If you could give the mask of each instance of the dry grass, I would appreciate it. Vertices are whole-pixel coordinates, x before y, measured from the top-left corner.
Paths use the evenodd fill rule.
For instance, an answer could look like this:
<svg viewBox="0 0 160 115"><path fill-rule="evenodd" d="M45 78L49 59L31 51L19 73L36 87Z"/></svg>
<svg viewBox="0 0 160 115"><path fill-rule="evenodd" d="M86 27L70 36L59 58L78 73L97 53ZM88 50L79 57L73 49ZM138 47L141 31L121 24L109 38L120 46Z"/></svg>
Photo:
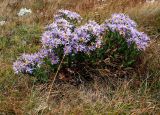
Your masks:
<svg viewBox="0 0 160 115"><path fill-rule="evenodd" d="M149 34L153 36L151 37L157 38L159 35L160 29L159 24L160 26L160 2L154 2L156 3L149 4L147 3L143 5L138 5L134 8L133 8L126 12L132 17L132 18L136 20L136 22L138 22L140 27L142 27L140 28Z"/></svg>
<svg viewBox="0 0 160 115"><path fill-rule="evenodd" d="M96 114L94 115L103 114L134 114L144 114L146 113L151 114L155 114L159 112L158 106L156 100L152 100L151 97L149 89L144 86L144 89L140 88L136 88L137 91L134 91L131 87L132 83L127 81L125 81L118 87L114 90L110 87L106 85L105 87L100 85L99 82L97 85L93 85L92 88L85 88L82 86L78 89L69 85L55 86L53 91L52 93L52 97L49 104L45 103L45 97L44 93L42 93L37 104L38 105L31 109L32 114L37 113L41 113L44 108L44 113L47 114L76 114L85 115Z"/></svg>
<svg viewBox="0 0 160 115"><path fill-rule="evenodd" d="M133 114L131 115L144 114L148 115L151 114L155 115L160 113L160 102L159 104L160 96L160 50L160 42L159 38L160 30L160 4L157 2L153 4L148 4L144 3L144 0L118 0L107 0L104 2L99 2L95 0L27 0L0 0L0 20L6 20L7 24L0 28L0 114L15 114L19 115L28 114L41 114L43 110L43 114L62 114L66 115L70 114L77 115L96 115L103 114L101 115L110 114ZM13 74L12 67L12 63L20 53L27 52L33 52L37 50L39 46L38 41L44 26L52 21L53 14L60 8L69 9L80 13L86 20L90 19L94 19L99 22L101 22L115 12L123 12L129 14L132 18L138 22L140 29L151 35L152 42L151 45L142 56L143 62L134 74L129 80L123 79L119 79L107 78L103 78L93 77L95 78L94 82L90 82L87 84L82 84L77 87L67 84L57 84L54 86L51 94L50 103L46 103L46 97L48 93L48 84L33 84L34 79L30 78L25 75L21 75L17 76ZM21 7L31 8L33 12L29 17L17 17L17 13ZM25 40L26 44L22 44Z"/></svg>
<svg viewBox="0 0 160 115"><path fill-rule="evenodd" d="M51 20L52 20L53 15L57 9L67 9L72 10L78 12L83 15L89 17L90 15L94 15L95 11L100 11L102 10L105 14L106 16L114 12L123 12L127 9L135 6L135 5L140 3L140 1L130 0L124 0L117 2L115 1L117 0L112 0L104 2L99 2L96 0L83 0L79 1L71 0L32 0L21 0L23 1L15 0L1 0L0 5L0 13L3 18L5 18L10 21L13 21L16 16L19 9L23 7L30 8L32 9L34 13L30 17L26 18L23 18L24 23L26 21L32 23L36 22L35 23L39 22L42 24L43 22L43 24Z"/></svg>

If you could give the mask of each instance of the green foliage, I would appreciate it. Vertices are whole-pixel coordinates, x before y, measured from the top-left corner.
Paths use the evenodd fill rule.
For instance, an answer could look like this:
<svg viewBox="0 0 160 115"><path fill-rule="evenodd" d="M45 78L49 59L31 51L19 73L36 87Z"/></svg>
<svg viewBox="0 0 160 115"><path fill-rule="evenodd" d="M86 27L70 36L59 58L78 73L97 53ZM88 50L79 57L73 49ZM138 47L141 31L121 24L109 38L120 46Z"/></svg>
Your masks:
<svg viewBox="0 0 160 115"><path fill-rule="evenodd" d="M130 67L134 65L140 52L137 48L135 44L133 43L129 46L126 41L126 39L122 36L118 34L120 33L115 33L110 31L106 33L104 37L104 43L102 47L103 48L101 48L97 50L97 54L96 55L97 59L103 60L107 58L108 58L112 61L110 62L115 62L119 64L121 65L119 66L126 67Z"/></svg>

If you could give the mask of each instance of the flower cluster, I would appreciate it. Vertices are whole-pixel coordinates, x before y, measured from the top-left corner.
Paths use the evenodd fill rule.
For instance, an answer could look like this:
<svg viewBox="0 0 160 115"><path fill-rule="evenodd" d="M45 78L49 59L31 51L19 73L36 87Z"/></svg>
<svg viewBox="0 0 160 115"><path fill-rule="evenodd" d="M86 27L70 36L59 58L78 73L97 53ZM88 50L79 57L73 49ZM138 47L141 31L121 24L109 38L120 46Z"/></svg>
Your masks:
<svg viewBox="0 0 160 115"><path fill-rule="evenodd" d="M57 48L62 45L69 44L70 44L71 39L73 35L72 36L72 31L73 25L70 24L67 20L63 19L57 19L56 21L49 25L44 33L43 33L41 41L42 43L45 48L54 49L52 48Z"/></svg>
<svg viewBox="0 0 160 115"><path fill-rule="evenodd" d="M136 29L137 25L134 21L129 18L130 17L124 14L120 13L121 14L113 14L111 18L108 21L107 19L103 25L102 23L102 27L105 29L107 29L113 32L118 32L126 38L126 40L130 46L131 43L135 43L137 46L139 50L145 50L146 46L147 48L148 43L150 40L147 35L142 32L140 32Z"/></svg>
<svg viewBox="0 0 160 115"><path fill-rule="evenodd" d="M6 22L7 21L0 21L0 26L3 26Z"/></svg>
<svg viewBox="0 0 160 115"><path fill-rule="evenodd" d="M59 63L59 58L60 60L62 55L69 56L67 55L72 54L76 55L78 53L89 54L102 46L103 42L103 35L107 33L104 31L109 29L113 32L118 32L124 36L125 37L128 44L132 44L134 42L140 50L144 50L148 43L149 39L146 34L140 32L135 28L137 27L136 23L127 16L124 14L113 14L111 18L112 19L106 20L104 24L100 25L94 21L89 21L85 24L81 26L77 26L77 23L81 22L82 19L80 15L74 12L73 12L66 10L59 10L55 16L54 17L54 22L46 27L46 31L42 34L41 39L42 47L40 51L36 53L32 54L24 54L13 64L13 68L16 74L17 73L28 73L32 74L37 67L41 67L41 65L45 64L45 59L49 60L53 65Z"/></svg>
<svg viewBox="0 0 160 115"><path fill-rule="evenodd" d="M59 10L55 16L54 15L54 19L61 19L61 18L65 19L70 22L79 22L77 23L81 22L82 18L80 15L75 12L72 12L68 10Z"/></svg>
<svg viewBox="0 0 160 115"><path fill-rule="evenodd" d="M17 14L18 16L22 16L27 15L31 13L32 13L31 9L21 8L19 12Z"/></svg>
<svg viewBox="0 0 160 115"><path fill-rule="evenodd" d="M76 38L75 36L74 39L73 39L75 43L74 45L73 43L74 51L75 53L80 51L81 52L89 53L89 52L93 51L97 48L101 48L100 47L102 44L102 39L103 29L102 31L101 26L94 21L89 21L88 23L80 27L75 29Z"/></svg>
<svg viewBox="0 0 160 115"><path fill-rule="evenodd" d="M137 26L137 25L134 21L129 18L130 17L122 13L118 13L120 14L112 14L111 18L105 21L106 24L108 24L108 26L118 26L123 25L129 28L136 28Z"/></svg>
<svg viewBox="0 0 160 115"><path fill-rule="evenodd" d="M90 21L84 25L79 27L76 27L72 21L80 22L82 18L79 14L66 10L60 10L55 17L55 21L51 24L46 27L46 31L43 34L41 40L43 46L43 50L42 50L37 53L29 55L30 54L23 54L13 65L14 70L17 74L18 72L27 73L33 73L37 66L40 67L44 62L44 58L50 59L51 63L53 64L57 64L59 59L56 55L59 53L55 51L57 50L55 49L61 48L64 55L81 52L85 53L89 53L100 47L102 43L102 32L101 26L94 21Z"/></svg>
<svg viewBox="0 0 160 115"><path fill-rule="evenodd" d="M13 68L13 69L17 74L21 72L22 73L27 73L32 74L35 69L45 63L44 60L46 58L50 60L52 64L57 64L59 60L57 56L51 51L45 49L41 49L39 52L32 54L24 54L21 56L19 58L15 63L14 61Z"/></svg>
<svg viewBox="0 0 160 115"><path fill-rule="evenodd" d="M82 26L78 27L75 27L75 25L71 23L60 15L56 15L56 17L57 17L53 23L46 27L47 30L46 30L42 36L42 37L41 41L44 47L47 48L52 49L57 48L61 46L63 46L64 55L65 54L67 54L81 52L90 53L88 52L92 51L101 46L102 31L101 26L94 21L90 21L86 24ZM73 19L82 19L79 15L73 12L72 14L70 11L66 11L70 15L65 14L66 16L64 17L69 17ZM62 12L61 10L60 12Z"/></svg>

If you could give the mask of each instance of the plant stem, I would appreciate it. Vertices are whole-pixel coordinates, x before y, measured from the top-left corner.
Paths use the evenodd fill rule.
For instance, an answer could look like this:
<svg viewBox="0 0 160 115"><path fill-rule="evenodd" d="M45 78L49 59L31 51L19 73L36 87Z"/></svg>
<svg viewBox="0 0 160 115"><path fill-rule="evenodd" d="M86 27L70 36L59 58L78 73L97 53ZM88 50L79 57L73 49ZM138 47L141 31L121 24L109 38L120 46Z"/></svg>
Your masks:
<svg viewBox="0 0 160 115"><path fill-rule="evenodd" d="M48 104L48 103L52 89L52 88L57 76L61 66L65 57L65 54L64 54L60 63L57 70L53 80L51 84L50 83L49 92L46 100L47 104ZM44 110L43 108L41 115L43 115Z"/></svg>
<svg viewBox="0 0 160 115"><path fill-rule="evenodd" d="M49 88L49 93L47 97L47 104L51 93L52 88L57 76L61 66L65 57L65 54L64 54L60 63L57 70L54 78Z"/></svg>

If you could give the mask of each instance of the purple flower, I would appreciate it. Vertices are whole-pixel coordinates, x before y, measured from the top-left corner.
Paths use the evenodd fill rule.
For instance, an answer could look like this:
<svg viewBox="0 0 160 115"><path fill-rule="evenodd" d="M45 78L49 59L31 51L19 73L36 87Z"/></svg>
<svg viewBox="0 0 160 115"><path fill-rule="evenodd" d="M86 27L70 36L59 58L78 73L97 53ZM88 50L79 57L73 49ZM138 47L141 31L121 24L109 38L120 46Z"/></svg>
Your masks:
<svg viewBox="0 0 160 115"><path fill-rule="evenodd" d="M64 18L65 19L72 23L72 22L76 22L75 21L79 23L80 21L81 23L82 17L80 15L75 12L74 12L67 10L59 10L55 16L54 17L55 20Z"/></svg>
<svg viewBox="0 0 160 115"><path fill-rule="evenodd" d="M58 64L59 60L58 56L52 51L50 53L49 51L48 58L51 62L52 65Z"/></svg>
<svg viewBox="0 0 160 115"><path fill-rule="evenodd" d="M131 41L135 43L136 43L137 46L139 50L145 50L145 49L148 45L149 41L150 43L150 38L145 34L142 32L137 31L136 29L132 29L130 35L129 41Z"/></svg>
<svg viewBox="0 0 160 115"><path fill-rule="evenodd" d="M108 21L107 19L105 23L109 23L113 25L124 25L129 28L132 28L130 27L135 28L137 27L137 25L134 21L129 18L130 17L122 13L117 14L116 12L115 15L114 13Z"/></svg>
<svg viewBox="0 0 160 115"><path fill-rule="evenodd" d="M13 63L13 69L15 72L17 74L21 72L22 73L28 73L32 74L34 70L38 67L40 67L43 63L44 65L44 59L47 58L51 58L52 60L52 64L53 62L54 61L54 64L58 63L58 57L57 57L49 50L45 49L41 49L39 52L32 54L21 54L23 55L19 57L17 61ZM54 58L55 60L53 60Z"/></svg>
<svg viewBox="0 0 160 115"><path fill-rule="evenodd" d="M52 49L60 47L58 46L63 46L64 53L67 54L81 52L88 52L92 51L101 46L101 37L103 33L101 26L94 21L90 21L86 24L77 28L73 28L72 24L70 24L67 20L58 18L55 22L50 25L49 25L47 30L42 36L41 42L45 48L49 48Z"/></svg>
<svg viewBox="0 0 160 115"><path fill-rule="evenodd" d="M76 44L74 44L74 47L76 47L74 50L74 52L79 52L77 51L89 53L90 51L94 51L95 49L100 47L101 46L103 30L102 31L101 26L94 21L89 21L89 22L82 26L79 26L81 27L75 29L75 34L77 34L77 35L76 39L74 39L76 42Z"/></svg>
<svg viewBox="0 0 160 115"><path fill-rule="evenodd" d="M71 45L67 45L65 46L64 47L64 54L68 54L72 53L72 46Z"/></svg>
<svg viewBox="0 0 160 115"><path fill-rule="evenodd" d="M133 43L135 43L136 44L138 49L141 50L145 50L146 47L150 40L147 35L141 32L140 32L136 29L137 25L134 21L129 18L130 17L124 14L120 13L121 14L113 14L111 18L105 21L106 22L101 25L101 28L103 28L103 30L109 30L113 32L117 32L125 38L129 46L130 45Z"/></svg>

